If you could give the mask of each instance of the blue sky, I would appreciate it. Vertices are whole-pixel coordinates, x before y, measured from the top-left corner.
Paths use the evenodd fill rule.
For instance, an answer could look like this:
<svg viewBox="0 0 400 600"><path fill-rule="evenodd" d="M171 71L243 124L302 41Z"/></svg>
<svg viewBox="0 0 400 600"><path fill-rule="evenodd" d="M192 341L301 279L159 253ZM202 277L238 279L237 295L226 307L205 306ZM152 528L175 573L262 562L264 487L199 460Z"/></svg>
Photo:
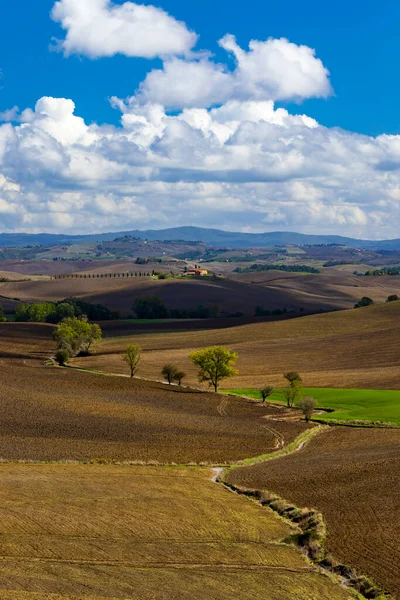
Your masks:
<svg viewBox="0 0 400 600"><path fill-rule="evenodd" d="M249 0L245 2L226 0L204 0L200 2L184 2L180 0L165 0L159 5L200 34L199 47L209 49L218 56L223 54L215 42L228 32L234 33L242 45L246 45L251 38L262 39L285 36L294 42L312 47L330 70L335 96L325 101L308 99L300 106L289 106L292 112L305 112L329 127L338 126L354 131L371 135L400 132L400 112L398 108L400 49L398 26L400 19L400 3L390 0L338 0L333 4L315 0L276 2L261 0ZM61 36L60 27L48 18L54 2L50 0L22 0L18 3L6 1L2 3L0 25L0 67L3 73L2 86L0 93L0 112L16 104L23 108L33 105L37 99L45 95L74 98L79 114L89 121L106 122L118 122L118 116L111 108L107 100L110 95L130 96L149 69L149 61L141 59L134 60L121 56L93 61L80 57L71 57L66 61L61 54L48 51L50 38Z"/></svg>
<svg viewBox="0 0 400 600"><path fill-rule="evenodd" d="M337 0L334 4L313 0L277 2L217 0L194 2L164 0L155 6L122 0L24 0L2 3L0 17L0 231L61 232L73 233L195 225L245 231L297 230L307 233L337 233L370 239L397 237L400 226L400 113L398 106L400 43L398 36L400 4L390 0Z"/></svg>

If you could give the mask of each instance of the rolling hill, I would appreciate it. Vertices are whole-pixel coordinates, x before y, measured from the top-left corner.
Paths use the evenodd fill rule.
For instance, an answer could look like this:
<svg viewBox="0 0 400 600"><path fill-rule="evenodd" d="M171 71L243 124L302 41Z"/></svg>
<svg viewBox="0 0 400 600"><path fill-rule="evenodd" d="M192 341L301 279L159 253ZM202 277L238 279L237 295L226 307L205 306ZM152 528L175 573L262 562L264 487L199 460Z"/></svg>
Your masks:
<svg viewBox="0 0 400 600"><path fill-rule="evenodd" d="M126 372L121 356L127 343L139 344L144 350L139 376L154 378L160 377L161 367L167 363L176 364L188 374L187 382L198 386L197 372L188 358L189 352L206 346L223 345L239 353L239 375L223 383L226 388L257 388L268 383L279 386L284 384L283 373L294 370L301 372L305 387L344 387L366 389L400 389L400 355L398 347L400 332L400 301L372 307L335 312L275 322L262 322L223 329L179 332L173 330L174 324L170 323L170 331L151 331L140 333L126 326L125 335L118 324L114 335L112 322L106 325L106 339L97 347L96 355L75 361L79 366L118 373Z"/></svg>
<svg viewBox="0 0 400 600"><path fill-rule="evenodd" d="M295 244L301 245L308 244L337 244L352 247L371 249L382 249L391 250L400 248L400 239L371 241L330 235L313 235L282 231L261 233L251 233L231 232L214 229L208 229L196 227L178 227L162 230L135 230L120 232L101 233L88 235L49 234L0 233L0 247L24 247L30 245L47 245L66 244L99 241L112 241L119 237L128 235L142 239L155 240L177 240L202 242L214 246L247 247L261 247L278 245Z"/></svg>

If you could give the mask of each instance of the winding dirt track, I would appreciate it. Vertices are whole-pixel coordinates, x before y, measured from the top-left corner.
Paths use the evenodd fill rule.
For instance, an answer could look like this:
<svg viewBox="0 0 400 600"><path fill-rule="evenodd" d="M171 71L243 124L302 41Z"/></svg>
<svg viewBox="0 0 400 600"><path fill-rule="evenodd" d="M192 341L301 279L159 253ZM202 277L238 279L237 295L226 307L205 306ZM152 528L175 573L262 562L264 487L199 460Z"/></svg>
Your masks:
<svg viewBox="0 0 400 600"><path fill-rule="evenodd" d="M277 493L287 500L299 506L316 508L324 514L328 529L327 548L337 559L369 575L378 583L386 587L400 599L400 430L338 428L328 430L318 435L301 451L275 460L233 470L226 479L230 483L254 489L263 489Z"/></svg>

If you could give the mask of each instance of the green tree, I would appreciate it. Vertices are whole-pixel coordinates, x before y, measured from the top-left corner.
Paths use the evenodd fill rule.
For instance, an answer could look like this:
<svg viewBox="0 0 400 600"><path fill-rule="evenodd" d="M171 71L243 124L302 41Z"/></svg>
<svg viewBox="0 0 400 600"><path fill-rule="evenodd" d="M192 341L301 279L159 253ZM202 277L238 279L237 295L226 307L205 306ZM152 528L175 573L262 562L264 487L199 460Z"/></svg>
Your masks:
<svg viewBox="0 0 400 600"><path fill-rule="evenodd" d="M299 405L299 407L302 411L304 415L306 421L309 422L315 409L317 405L316 401L313 397L309 396L305 396L304 398L300 400Z"/></svg>
<svg viewBox="0 0 400 600"><path fill-rule="evenodd" d="M392 302L400 300L399 296L396 294L395 294L388 296L388 297L386 301L387 302Z"/></svg>
<svg viewBox="0 0 400 600"><path fill-rule="evenodd" d="M354 305L354 308L357 308L369 306L374 304L374 301L369 297L364 296L359 302Z"/></svg>
<svg viewBox="0 0 400 600"><path fill-rule="evenodd" d="M140 319L165 319L169 317L169 313L163 301L160 297L156 296L153 296L142 299L139 298L135 300L132 308L136 315Z"/></svg>
<svg viewBox="0 0 400 600"><path fill-rule="evenodd" d="M0 303L0 322L6 322L7 320L5 316L3 307Z"/></svg>
<svg viewBox="0 0 400 600"><path fill-rule="evenodd" d="M294 371L290 372L288 372L284 374L284 378L288 381L290 385L292 385L296 382L302 383L302 379L299 373Z"/></svg>
<svg viewBox="0 0 400 600"><path fill-rule="evenodd" d="M210 387L214 387L216 393L220 382L224 379L238 374L238 370L234 366L238 358L238 354L230 351L222 346L215 346L194 352L189 356L193 363L199 367L199 382L209 382Z"/></svg>
<svg viewBox="0 0 400 600"><path fill-rule="evenodd" d="M174 381L178 370L175 366L168 364L164 366L162 370L162 374L165 380L171 385L173 381Z"/></svg>
<svg viewBox="0 0 400 600"><path fill-rule="evenodd" d="M288 381L289 385L285 388L283 393L287 403L287 406L290 408L294 406L301 396L302 392L302 379L299 373L295 371L284 373L284 378Z"/></svg>
<svg viewBox="0 0 400 600"><path fill-rule="evenodd" d="M130 369L130 374L131 378L133 378L138 368L141 357L141 349L139 346L130 344L126 346L125 352L123 356L123 360L129 365Z"/></svg>
<svg viewBox="0 0 400 600"><path fill-rule="evenodd" d="M296 382L292 385L290 385L284 389L283 393L287 403L288 408L292 408L300 398L302 391L302 387L300 383Z"/></svg>
<svg viewBox="0 0 400 600"><path fill-rule="evenodd" d="M267 398L271 396L273 393L275 389L273 386L265 386L259 390L262 398L263 403L265 403Z"/></svg>
<svg viewBox="0 0 400 600"><path fill-rule="evenodd" d="M58 324L56 329L53 334L53 337L57 343L57 349L65 349L71 357L77 356L78 354L89 353L90 349L95 341L101 339L102 333L100 326L97 324L90 324L86 317L79 318L73 317L69 317Z"/></svg>
<svg viewBox="0 0 400 600"><path fill-rule="evenodd" d="M32 304L19 304L16 309L16 321L21 322L33 322L42 323L46 322L49 315L56 311L56 305L53 303L36 303Z"/></svg>
<svg viewBox="0 0 400 600"><path fill-rule="evenodd" d="M186 377L186 373L182 371L177 371L174 378L177 382L180 387L182 384L182 380Z"/></svg>

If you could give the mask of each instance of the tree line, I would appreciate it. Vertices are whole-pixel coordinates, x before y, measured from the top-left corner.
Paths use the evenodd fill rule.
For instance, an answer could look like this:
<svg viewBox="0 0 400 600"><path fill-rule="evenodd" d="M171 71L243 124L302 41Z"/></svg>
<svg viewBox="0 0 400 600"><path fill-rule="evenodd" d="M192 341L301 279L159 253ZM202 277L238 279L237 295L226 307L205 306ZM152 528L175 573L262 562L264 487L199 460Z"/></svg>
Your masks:
<svg viewBox="0 0 400 600"><path fill-rule="evenodd" d="M144 277L151 277L152 274L148 272L123 272L121 273L89 273L79 274L79 273L55 275L53 278L56 279L82 279L117 278Z"/></svg>
<svg viewBox="0 0 400 600"><path fill-rule="evenodd" d="M101 304L94 304L78 298L69 298L59 302L46 302L29 304L27 303L22 303L17 306L15 316L16 322L29 322L57 324L67 318L86 316L90 320L94 320L105 321L120 318L120 311L112 311Z"/></svg>

